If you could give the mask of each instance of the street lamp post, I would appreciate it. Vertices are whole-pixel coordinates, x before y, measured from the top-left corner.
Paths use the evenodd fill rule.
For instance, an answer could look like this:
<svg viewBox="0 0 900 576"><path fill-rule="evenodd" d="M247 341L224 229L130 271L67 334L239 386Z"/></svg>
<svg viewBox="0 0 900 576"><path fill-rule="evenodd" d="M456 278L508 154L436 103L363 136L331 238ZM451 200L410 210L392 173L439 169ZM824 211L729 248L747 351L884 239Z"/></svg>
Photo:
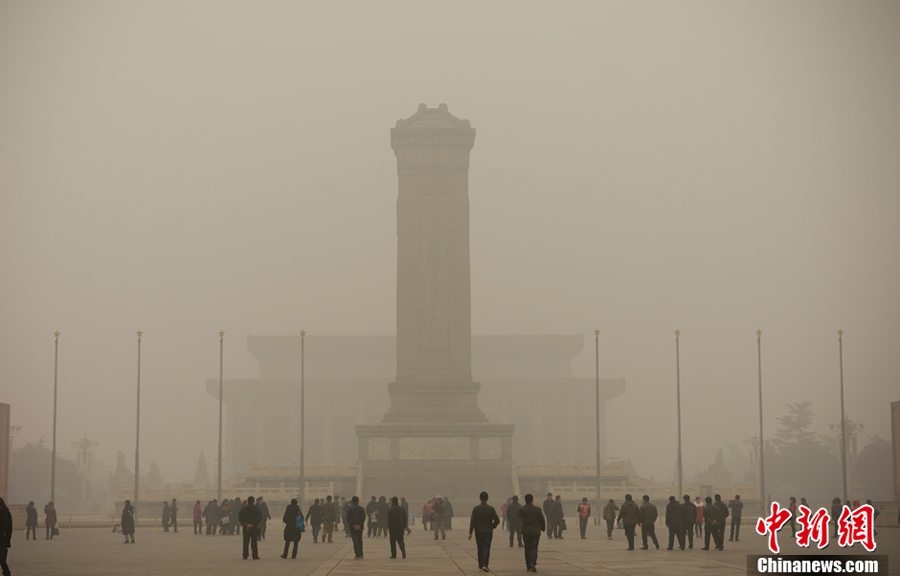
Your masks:
<svg viewBox="0 0 900 576"><path fill-rule="evenodd" d="M760 480L760 503L763 514L765 514L767 509L765 486L764 453L763 418L762 384L761 371L761 336L762 332L759 328L756 332L758 345L758 384L759 406L759 457Z"/></svg>
<svg viewBox="0 0 900 576"><path fill-rule="evenodd" d="M134 504L135 510L138 510L139 490L139 448L140 426L140 387L141 365L141 351L142 335L143 333L140 329L137 333L137 392L136 415L136 434L135 465Z"/></svg>
<svg viewBox="0 0 900 576"><path fill-rule="evenodd" d="M301 358L300 401L300 422L301 434L300 457L300 494L301 506L305 503L305 486L306 482L305 473L305 334L305 330L300 330L301 340Z"/></svg>
<svg viewBox="0 0 900 576"><path fill-rule="evenodd" d="M678 499L684 493L683 488L683 474L682 451L682 437L681 414L680 389L680 329L675 329L676 343L676 383L678 436L677 439L677 464L678 486Z"/></svg>
<svg viewBox="0 0 900 576"><path fill-rule="evenodd" d="M599 329L595 329L595 390L595 402L596 444L595 466L596 478L596 485L597 491L596 502L598 506L601 501L601 475L600 420L600 397L599 374Z"/></svg>
<svg viewBox="0 0 900 576"><path fill-rule="evenodd" d="M222 444L223 420L223 368L224 330L219 330L220 342L220 367L219 390L219 415L218 438L217 478L217 499L220 504L222 501Z"/></svg>
<svg viewBox="0 0 900 576"><path fill-rule="evenodd" d="M841 412L841 451L842 473L842 486L843 502L845 503L849 500L848 477L847 452L847 424L845 416L844 397L844 383L843 372L842 349L842 341L843 329L838 329L839 341L840 380Z"/></svg>
<svg viewBox="0 0 900 576"><path fill-rule="evenodd" d="M58 369L58 343L60 334L59 330L54 332L55 340L54 369L54 389L53 412L53 430L52 447L51 470L51 477L50 500L55 502L55 483L56 461L56 448L57 426L57 391Z"/></svg>

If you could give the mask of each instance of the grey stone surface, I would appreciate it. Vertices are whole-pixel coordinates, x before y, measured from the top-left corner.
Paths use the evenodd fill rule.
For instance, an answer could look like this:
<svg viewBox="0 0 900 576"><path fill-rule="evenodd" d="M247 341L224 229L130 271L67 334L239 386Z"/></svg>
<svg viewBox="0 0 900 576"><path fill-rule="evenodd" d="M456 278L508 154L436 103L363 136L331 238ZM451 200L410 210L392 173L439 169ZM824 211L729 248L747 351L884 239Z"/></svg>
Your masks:
<svg viewBox="0 0 900 576"><path fill-rule="evenodd" d="M123 545L121 534L112 534L109 529L92 528L65 530L54 541L25 541L24 532L18 529L14 535L9 557L13 575L48 576L117 575L140 576L162 574L169 576L244 575L324 576L367 575L478 575L475 542L466 539L470 503L454 502L457 513L447 540L437 541L417 523L407 541L408 559L390 559L388 539L364 538L364 560L355 562L349 539L338 533L333 544L313 544L307 533L301 541L297 560L284 560L279 557L283 545L280 530L269 527L268 539L260 543L260 561L241 560L241 539L236 536L193 536L188 525L177 534L138 527L135 545ZM588 574L630 576L668 576L672 574L745 576L747 554L767 554L765 539L748 530L740 543L727 543L724 552L695 550L677 551L655 550L626 552L623 530L616 530L612 541L605 540L605 528L589 525L587 540L581 540L572 529L563 540L540 540L538 565L539 573L563 576ZM509 547L503 533L496 531L493 542L490 567L495 574L525 574L522 549ZM879 529L876 554L889 554L892 574L900 574L900 529ZM799 548L782 534L783 554L808 554L813 552ZM848 552L831 544L824 552L829 555ZM858 545L848 553L856 555L869 555ZM411 508L417 519L422 506L414 503Z"/></svg>

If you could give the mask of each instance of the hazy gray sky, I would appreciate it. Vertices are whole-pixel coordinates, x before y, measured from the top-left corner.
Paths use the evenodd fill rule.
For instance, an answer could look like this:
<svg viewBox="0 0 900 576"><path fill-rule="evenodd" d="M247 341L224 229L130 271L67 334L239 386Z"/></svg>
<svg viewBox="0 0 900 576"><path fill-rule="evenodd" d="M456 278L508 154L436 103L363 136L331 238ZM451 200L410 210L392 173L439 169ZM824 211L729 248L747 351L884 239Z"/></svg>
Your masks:
<svg viewBox="0 0 900 576"><path fill-rule="evenodd" d="M397 119L442 102L478 130L470 168L472 329L477 334L585 334L586 350L575 362L579 375L593 376L592 329L601 328L601 375L628 378L628 390L610 406L610 453L631 458L642 475L668 475L674 461L675 328L680 328L686 470L708 465L721 443L751 437L756 427L756 328L763 329L763 364L768 431L786 403L812 399L821 429L839 420L838 327L845 330L846 411L870 433L889 436L889 402L900 399L900 4L893 2L344 2L2 2L0 15L0 401L12 404L13 423L23 425L17 444L52 435L53 330L61 330L59 442L64 455L83 433L100 442L97 455L113 465L116 449L133 458L136 329L144 330L142 455L157 460L167 481L191 478L200 448L213 466L218 405L206 393L204 378L218 375L218 329L226 329L226 377L255 377L257 365L246 350L246 334L394 334L397 181L389 130ZM655 439L633 423L641 413L660 431Z"/></svg>

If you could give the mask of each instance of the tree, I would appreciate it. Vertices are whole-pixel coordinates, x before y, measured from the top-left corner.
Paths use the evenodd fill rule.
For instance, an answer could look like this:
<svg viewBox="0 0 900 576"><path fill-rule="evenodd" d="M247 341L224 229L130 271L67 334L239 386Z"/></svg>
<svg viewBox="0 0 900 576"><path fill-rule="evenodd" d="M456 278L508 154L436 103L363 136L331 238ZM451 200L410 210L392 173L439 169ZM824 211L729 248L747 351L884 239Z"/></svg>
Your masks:
<svg viewBox="0 0 900 576"><path fill-rule="evenodd" d="M878 436L871 436L869 442L858 455L857 461L852 469L852 492L862 494L863 499L882 500L892 500L892 452L890 442Z"/></svg>
<svg viewBox="0 0 900 576"><path fill-rule="evenodd" d="M194 486L206 486L210 483L207 467L205 456L203 450L201 449L193 482Z"/></svg>
<svg viewBox="0 0 900 576"><path fill-rule="evenodd" d="M776 432L774 442L777 448L781 448L788 444L802 444L810 442L817 442L816 435L807 429L812 425L815 414L812 410L810 401L803 401L798 403L786 404L788 413L778 418L781 428Z"/></svg>
<svg viewBox="0 0 900 576"><path fill-rule="evenodd" d="M22 504L32 501L39 503L50 499L51 469L51 451L44 443L42 438L36 443L29 443L13 452L10 467L9 503ZM57 455L56 462L56 504L71 503L81 497L81 482L75 462Z"/></svg>

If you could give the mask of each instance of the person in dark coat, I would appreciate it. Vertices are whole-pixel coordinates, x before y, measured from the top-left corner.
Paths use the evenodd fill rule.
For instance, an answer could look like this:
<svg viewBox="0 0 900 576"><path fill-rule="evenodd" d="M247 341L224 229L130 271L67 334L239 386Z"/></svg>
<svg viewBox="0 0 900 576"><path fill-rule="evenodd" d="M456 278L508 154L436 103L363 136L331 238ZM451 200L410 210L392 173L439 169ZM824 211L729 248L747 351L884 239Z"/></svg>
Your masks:
<svg viewBox="0 0 900 576"><path fill-rule="evenodd" d="M834 521L833 536L834 538L838 538L838 522L834 519L839 519L842 513L842 508L843 508L840 497L835 497L832 502L831 511L831 517ZM900 516L898 516L898 522L900 522Z"/></svg>
<svg viewBox="0 0 900 576"><path fill-rule="evenodd" d="M345 538L350 538L350 530L349 525L347 521L347 512L351 504L351 503L346 500L347 499L342 497L341 502L341 516L344 529Z"/></svg>
<svg viewBox="0 0 900 576"><path fill-rule="evenodd" d="M676 500L675 496L670 496L669 501L666 507L665 523L668 530L668 545L667 550L673 550L676 537L681 550L685 549L683 522L684 522L684 507Z"/></svg>
<svg viewBox="0 0 900 576"><path fill-rule="evenodd" d="M660 549L657 537L655 533L655 523L658 517L658 511L656 506L649 501L649 496L645 494L642 498L643 501L640 509L642 536L642 550L648 549L648 538L652 540L655 545L656 549Z"/></svg>
<svg viewBox="0 0 900 576"><path fill-rule="evenodd" d="M125 500L125 505L124 505L121 517L121 529L125 539L124 543L134 543L135 525L134 516L135 510L134 506L130 503L130 500Z"/></svg>
<svg viewBox="0 0 900 576"><path fill-rule="evenodd" d="M563 506L560 495L556 495L552 509L554 520L553 524L554 524L556 531L554 535L556 539L563 539L562 532L566 529L565 516Z"/></svg>
<svg viewBox="0 0 900 576"><path fill-rule="evenodd" d="M376 521L375 524L375 537L387 537L388 533L387 518L387 514L389 510L389 507L385 496L380 496L375 508Z"/></svg>
<svg viewBox="0 0 900 576"><path fill-rule="evenodd" d="M553 511L555 504L552 493L548 493L547 498L542 505L544 515L546 519L548 529L547 531L548 539L553 539L556 532L556 527L554 522L555 518Z"/></svg>
<svg viewBox="0 0 900 576"><path fill-rule="evenodd" d="M541 532L546 531L546 524L544 515L539 507L533 505L533 495L529 493L525 495L525 505L519 509L518 513L521 524L524 543L524 552L527 571L536 572L536 564L538 553L538 548Z"/></svg>
<svg viewBox="0 0 900 576"><path fill-rule="evenodd" d="M718 543L719 533L718 525L720 521L720 510L718 506L714 505L711 497L706 497L705 501L706 503L703 509L703 514L705 526L705 545L703 550L709 550L710 541L710 537L713 537L716 549L719 549Z"/></svg>
<svg viewBox="0 0 900 576"><path fill-rule="evenodd" d="M215 535L218 531L220 521L219 518L219 511L220 509L216 498L208 503L203 512L203 515L206 519L206 535Z"/></svg>
<svg viewBox="0 0 900 576"><path fill-rule="evenodd" d="M640 511L637 505L633 500L631 494L626 494L624 502L618 514L617 521L622 521L628 545L627 550L634 550L635 527L641 523L641 516Z"/></svg>
<svg viewBox="0 0 900 576"><path fill-rule="evenodd" d="M231 529L234 534L240 535L242 526L240 522L240 513L246 505L246 501L242 501L240 497L236 497L232 502Z"/></svg>
<svg viewBox="0 0 900 576"><path fill-rule="evenodd" d="M14 528L11 513L4 500L0 497L0 568L3 576L10 576L10 569L8 563L8 553L11 546L11 539Z"/></svg>
<svg viewBox="0 0 900 576"><path fill-rule="evenodd" d="M726 519L729 515L729 509L725 502L722 501L720 494L714 494L714 505L719 508L718 535L719 537L717 542L719 550L724 550L724 539L726 527ZM796 500L795 502L795 508L796 506Z"/></svg>
<svg viewBox="0 0 900 576"><path fill-rule="evenodd" d="M302 513L295 497L286 508L282 520L285 525L284 532L284 551L280 558L287 559L288 550L291 543L293 542L292 559L296 559L299 541L301 540L302 534L299 528L297 528L297 517ZM318 503L318 498L315 502Z"/></svg>
<svg viewBox="0 0 900 576"><path fill-rule="evenodd" d="M172 498L170 509L171 524L173 528L173 532L178 532L177 525L177 517L178 507L176 499Z"/></svg>
<svg viewBox="0 0 900 576"><path fill-rule="evenodd" d="M57 512L53 501L49 501L44 509L45 515L46 539L52 540L56 527L58 521L57 516Z"/></svg>
<svg viewBox="0 0 900 576"><path fill-rule="evenodd" d="M355 559L359 560L364 558L363 551L363 530L365 526L367 518L367 512L359 504L359 497L353 496L351 501L352 503L347 512L347 517L351 532L351 536L354 548Z"/></svg>
<svg viewBox="0 0 900 576"><path fill-rule="evenodd" d="M603 510L603 519L605 520L607 527L607 536L609 540L612 540L613 531L616 521L617 513L619 508L611 498Z"/></svg>
<svg viewBox="0 0 900 576"><path fill-rule="evenodd" d="M333 536L334 526L337 518L337 514L333 504L331 495L327 495L325 502L321 503L322 509L322 520L323 524L322 539L323 543L333 543Z"/></svg>
<svg viewBox="0 0 900 576"><path fill-rule="evenodd" d="M740 495L735 495L734 499L727 504L731 511L730 536L728 541L739 541L739 535L741 523L743 504L740 499Z"/></svg>
<svg viewBox="0 0 900 576"><path fill-rule="evenodd" d="M373 495L370 500L366 505L365 510L367 517L368 524L367 537L374 537L376 530L376 524L374 520L375 516L373 516L375 513L377 505L377 498Z"/></svg>
<svg viewBox="0 0 900 576"><path fill-rule="evenodd" d="M322 511L319 498L316 498L313 504L309 506L307 513L305 517L306 523L310 526L314 540L314 544L318 542L318 536L321 528L322 516Z"/></svg>
<svg viewBox="0 0 900 576"><path fill-rule="evenodd" d="M250 496L239 513L238 520L243 530L243 558L247 559L249 555L248 550L248 544L252 551L252 555L253 559L259 559L258 548L258 539L260 532L260 525L262 521L262 516L255 504L254 496Z"/></svg>
<svg viewBox="0 0 900 576"><path fill-rule="evenodd" d="M471 515L470 522L468 539L471 540L474 531L476 540L479 569L485 572L489 572L490 551L494 529L500 524L500 520L494 508L487 503L489 497L487 492L483 491L479 494L480 504L474 507Z"/></svg>
<svg viewBox="0 0 900 576"><path fill-rule="evenodd" d="M397 548L399 547L404 560L406 557L404 535L408 527L408 515L406 510L399 503L398 499L395 495L391 500L391 506L388 511L386 518L387 526L390 538L391 558L397 558Z"/></svg>
<svg viewBox="0 0 900 576"><path fill-rule="evenodd" d="M219 513L218 517L220 526L220 533L223 534L232 534L232 515L237 514L237 510L233 510L231 501L226 498L223 501L219 509Z"/></svg>
<svg viewBox="0 0 900 576"><path fill-rule="evenodd" d="M171 520L171 510L168 501L164 501L164 503L161 520L164 533L169 531L169 527Z"/></svg>
<svg viewBox="0 0 900 576"><path fill-rule="evenodd" d="M36 528L38 524L38 514L33 501L30 501L26 508L26 540L28 540L31 535L35 541L36 539Z"/></svg>
<svg viewBox="0 0 900 576"><path fill-rule="evenodd" d="M264 502L264 498L260 496L257 501L257 508L259 509L262 516L262 519L260 527L261 531L260 536L262 540L265 540L267 524L268 520L271 520L271 515L266 502Z"/></svg>
<svg viewBox="0 0 900 576"><path fill-rule="evenodd" d="M409 514L409 506L405 498L406 497L400 497L400 505L406 513L408 520ZM411 534L412 532L407 521L405 532L407 534Z"/></svg>
<svg viewBox="0 0 900 576"><path fill-rule="evenodd" d="M695 504L691 500L689 495L685 494L683 497L683 523L685 534L686 535L689 549L693 549L694 530L693 528L697 514L697 509Z"/></svg>
<svg viewBox="0 0 900 576"><path fill-rule="evenodd" d="M521 520L519 516L519 511L522 507L516 494L511 498L511 502L507 506L507 527L509 531L509 547L513 547L514 537L517 539L518 547L524 547L523 541Z"/></svg>
<svg viewBox="0 0 900 576"><path fill-rule="evenodd" d="M454 516L454 511L452 503L450 501L449 497L445 497L443 502L444 504L445 526L447 530L452 530L452 520Z"/></svg>

